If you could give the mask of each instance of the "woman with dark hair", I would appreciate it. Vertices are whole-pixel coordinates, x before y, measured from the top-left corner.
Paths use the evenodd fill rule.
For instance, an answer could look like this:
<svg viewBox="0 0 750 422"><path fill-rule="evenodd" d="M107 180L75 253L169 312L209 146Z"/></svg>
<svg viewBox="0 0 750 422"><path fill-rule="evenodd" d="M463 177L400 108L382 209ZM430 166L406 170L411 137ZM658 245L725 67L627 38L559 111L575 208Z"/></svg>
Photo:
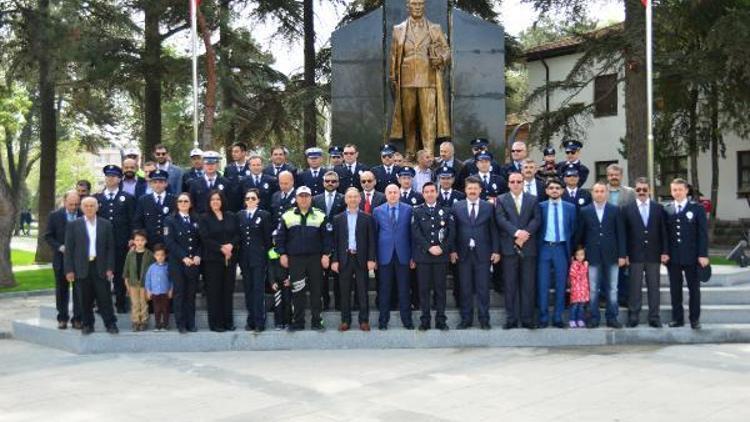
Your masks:
<svg viewBox="0 0 750 422"><path fill-rule="evenodd" d="M202 252L200 238L198 234L199 223L198 218L192 211L192 199L189 193L181 193L176 200L176 209L174 213L166 217L164 224L164 230L165 242L169 252L169 269L170 277L174 283L173 308L177 327L180 333L196 332L195 315L195 303L200 273Z"/></svg>
<svg viewBox="0 0 750 422"><path fill-rule="evenodd" d="M212 190L208 196L207 212L200 217L199 224L199 232L202 244L204 275L207 295L209 328L213 331L220 332L235 330L232 305L236 273L236 253L239 240L239 228L235 214L227 210L228 205L224 194L218 190Z"/></svg>
<svg viewBox="0 0 750 422"><path fill-rule="evenodd" d="M273 225L270 213L259 208L260 197L258 189L253 188L246 191L244 195L245 208L237 214L240 231L239 256L239 265L242 272L246 309L248 313L245 328L248 331L262 332L265 328L265 285L268 256L268 251L272 245L272 237Z"/></svg>

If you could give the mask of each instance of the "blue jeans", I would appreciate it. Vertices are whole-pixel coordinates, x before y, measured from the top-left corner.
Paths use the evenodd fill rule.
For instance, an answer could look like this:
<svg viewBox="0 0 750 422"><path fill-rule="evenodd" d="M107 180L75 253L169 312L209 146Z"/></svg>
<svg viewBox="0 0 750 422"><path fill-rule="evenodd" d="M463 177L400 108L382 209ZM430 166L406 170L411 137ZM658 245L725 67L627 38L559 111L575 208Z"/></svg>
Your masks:
<svg viewBox="0 0 750 422"><path fill-rule="evenodd" d="M550 279L551 267L554 268L554 281L555 293L553 322L558 323L562 321L562 314L565 307L565 294L568 271L568 254L566 246L563 242L556 245L549 245L543 244L540 249L537 266L538 289L539 321L543 326L549 322L549 292L551 281Z"/></svg>
<svg viewBox="0 0 750 422"><path fill-rule="evenodd" d="M617 320L618 312L618 276L619 270L618 266L615 262L614 264L607 264L591 265L589 269L590 285L590 301L589 305L591 314L591 321L597 324L600 320L599 299L600 291L606 292L607 303L605 317L608 322Z"/></svg>
<svg viewBox="0 0 750 422"><path fill-rule="evenodd" d="M577 303L572 303L570 307L570 314L569 321L584 321L584 302L579 302Z"/></svg>

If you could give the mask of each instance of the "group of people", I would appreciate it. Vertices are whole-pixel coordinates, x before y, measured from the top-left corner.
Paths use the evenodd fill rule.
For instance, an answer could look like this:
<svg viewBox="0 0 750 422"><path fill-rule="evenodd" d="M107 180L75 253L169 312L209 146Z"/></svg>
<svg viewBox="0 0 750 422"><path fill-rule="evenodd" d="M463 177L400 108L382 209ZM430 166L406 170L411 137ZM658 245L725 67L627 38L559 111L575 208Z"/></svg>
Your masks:
<svg viewBox="0 0 750 422"><path fill-rule="evenodd" d="M104 166L105 188L93 196L88 181L65 193L62 207L49 216L45 238L55 252L54 266L59 329L66 329L69 321L85 334L93 332L95 306L109 332L117 334L116 314L130 312L134 331L147 329L151 309L156 330L168 329L170 312L180 333L195 332L196 295L201 291L206 296L209 329L219 332L235 330L233 303L238 266L241 273L247 314L245 330L260 332L266 329L267 308L273 308L276 329L304 330L309 300L311 329L324 329L321 312L333 305L341 312L340 332L353 326L352 311L356 311L359 330L370 331L370 272L375 274L379 329L387 330L392 309L398 309L403 328L415 329L411 311L420 309L418 330L427 330L433 328L448 331L446 312L448 276L452 275L454 296L461 317L456 329L472 328L476 316L479 328L490 329L490 286L504 295L506 318L503 328L597 327L601 324L600 297L606 302L605 325L621 329L618 314L620 302L628 306L627 326L639 325L643 281L647 287L649 326L661 327L659 304L660 265L669 268L673 326L685 325L682 303L683 274L689 290L689 321L693 329L700 328L700 298L699 269L708 265L706 219L703 207L689 200L687 182L676 178L670 185L673 200L664 207L651 196L648 179L637 178L634 189L621 184L623 170L614 163L607 168L607 180L596 181L589 191L582 188L590 172L580 161L580 141L564 141L566 159L556 162L554 148L546 148L542 165L529 158L526 143L516 141L511 147L509 164L499 165L488 150L488 140L471 140L473 158L460 162L450 141L440 144L438 159L425 150L417 152L415 166L403 162L393 145L380 146L381 163L371 168L358 160L357 146L329 147L330 166L324 166L321 148L306 149L307 168L298 171L289 161L284 146L272 147L269 164L238 142L231 147L231 162L219 173L219 152L191 150L191 169L183 170L170 161L167 149L161 144L154 149L154 161L138 167L138 151L126 151L121 165ZM70 284L73 288L73 316L69 316ZM568 325L563 324L567 298L570 304Z"/></svg>

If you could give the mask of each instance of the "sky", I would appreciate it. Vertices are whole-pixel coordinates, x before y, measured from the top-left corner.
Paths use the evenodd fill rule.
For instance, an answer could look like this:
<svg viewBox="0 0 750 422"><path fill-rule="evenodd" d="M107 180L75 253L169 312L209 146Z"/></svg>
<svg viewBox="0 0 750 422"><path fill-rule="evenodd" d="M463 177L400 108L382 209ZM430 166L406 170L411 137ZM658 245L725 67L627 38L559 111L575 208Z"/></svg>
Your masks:
<svg viewBox="0 0 750 422"><path fill-rule="evenodd" d="M302 71L303 61L303 50L301 41L291 44L282 40L275 36L276 26L274 22L259 23L248 20L248 24L255 26L252 30L254 36L262 46L273 53L276 59L274 68L288 75ZM498 11L501 17L500 21L504 26L507 32L513 35L517 35L525 29L533 25L538 16L531 5L520 0L503 0L501 7ZM316 18L315 23L317 37L316 48L320 48L329 42L330 36L343 14L345 6L339 5L327 0L315 1ZM590 0L589 16L603 22L621 21L624 19L624 10L621 0Z"/></svg>

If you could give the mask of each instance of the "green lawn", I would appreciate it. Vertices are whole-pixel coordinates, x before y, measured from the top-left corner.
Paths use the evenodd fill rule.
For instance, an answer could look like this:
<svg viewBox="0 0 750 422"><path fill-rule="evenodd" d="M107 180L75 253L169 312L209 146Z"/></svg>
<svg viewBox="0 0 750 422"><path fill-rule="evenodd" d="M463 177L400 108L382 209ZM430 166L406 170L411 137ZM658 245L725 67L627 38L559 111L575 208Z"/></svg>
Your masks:
<svg viewBox="0 0 750 422"><path fill-rule="evenodd" d="M11 288L4 287L0 287L0 293L49 289L54 288L54 277L53 270L50 268L37 270L25 271L15 273L17 285Z"/></svg>
<svg viewBox="0 0 750 422"><path fill-rule="evenodd" d="M709 257L711 265L728 265L737 266L736 262L731 260L727 260L724 256L711 256Z"/></svg>
<svg viewBox="0 0 750 422"><path fill-rule="evenodd" d="M16 266L29 265L34 264L35 253L33 252L24 251L20 250L12 249L11 252L11 261L12 265Z"/></svg>

